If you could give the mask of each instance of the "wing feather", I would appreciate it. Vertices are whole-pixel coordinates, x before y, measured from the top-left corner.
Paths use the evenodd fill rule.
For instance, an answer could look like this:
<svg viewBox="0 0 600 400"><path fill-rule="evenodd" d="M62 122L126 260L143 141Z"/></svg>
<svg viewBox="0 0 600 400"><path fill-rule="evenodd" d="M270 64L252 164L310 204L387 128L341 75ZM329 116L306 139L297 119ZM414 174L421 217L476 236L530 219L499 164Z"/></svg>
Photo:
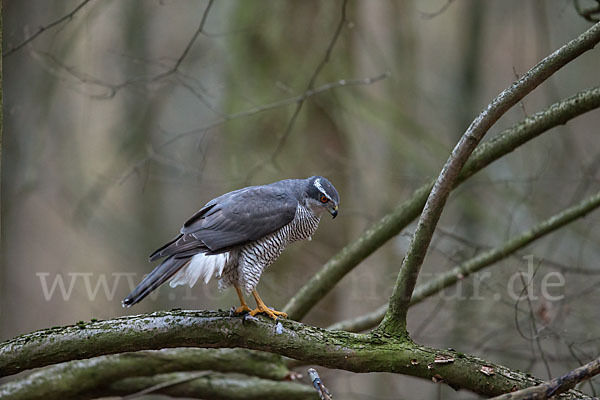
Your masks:
<svg viewBox="0 0 600 400"><path fill-rule="evenodd" d="M227 194L212 201L210 212L187 221L181 231L182 234L190 234L203 243L214 253L250 242L261 238L279 229L293 220L299 200L285 192L285 188L271 185L266 186L250 187Z"/></svg>
<svg viewBox="0 0 600 400"><path fill-rule="evenodd" d="M171 241L154 252L150 257L150 261L173 255L177 258L189 257L198 253L218 254L261 238L281 228L293 220L298 204L298 200L286 192L285 187L274 185L265 185L246 188L234 191L213 199L184 223L180 234Z"/></svg>

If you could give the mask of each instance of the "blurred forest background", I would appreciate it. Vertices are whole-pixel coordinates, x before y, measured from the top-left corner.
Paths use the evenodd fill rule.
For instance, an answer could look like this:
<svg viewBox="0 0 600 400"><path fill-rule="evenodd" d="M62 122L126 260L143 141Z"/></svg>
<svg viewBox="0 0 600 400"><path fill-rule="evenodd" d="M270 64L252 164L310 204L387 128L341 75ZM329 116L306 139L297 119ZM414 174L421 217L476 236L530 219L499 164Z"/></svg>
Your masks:
<svg viewBox="0 0 600 400"><path fill-rule="evenodd" d="M425 182L435 177L468 124L490 100L536 62L590 26L567 0L349 1L345 23L322 66L341 16L341 1L216 1L206 14L207 1L92 0L66 20L4 58L4 132L2 178L2 267L0 275L0 340L45 327L180 307L188 309L226 309L238 303L234 291L219 292L215 282L190 289L162 287L157 295L124 311L119 301L153 268L146 256L176 234L184 220L211 198L242 186L318 174L331 179L341 194L340 216L334 221L325 217L313 241L295 244L264 274L258 289L268 304L278 309L333 255ZM566 371L600 354L600 241L599 215L593 213L493 267L479 289L480 301L457 300L455 287L418 305L409 315L409 330L416 341L441 348L452 347L544 378ZM420 278L425 279L501 242L598 190L600 112L593 111L529 143L472 178L452 195ZM370 311L388 302L413 225L350 273L304 320L320 327ZM321 369L321 377L337 398L465 398L473 395L444 387L393 374L362 375ZM561 99L599 83L600 53L592 50L555 75L499 121L488 137ZM75 10L81 0L4 0L4 53L44 26ZM522 255L533 255L537 272L532 285L538 295L543 274L556 270L566 278L566 285L551 292L563 299L551 302L541 297L530 304L545 357L530 338L529 320L519 332L515 324L515 308L529 309L506 295L509 276L529 267ZM467 278L458 287L466 297L473 293L473 278ZM320 90L306 98L296 116L297 100L310 87ZM204 15L203 31L193 38Z"/></svg>

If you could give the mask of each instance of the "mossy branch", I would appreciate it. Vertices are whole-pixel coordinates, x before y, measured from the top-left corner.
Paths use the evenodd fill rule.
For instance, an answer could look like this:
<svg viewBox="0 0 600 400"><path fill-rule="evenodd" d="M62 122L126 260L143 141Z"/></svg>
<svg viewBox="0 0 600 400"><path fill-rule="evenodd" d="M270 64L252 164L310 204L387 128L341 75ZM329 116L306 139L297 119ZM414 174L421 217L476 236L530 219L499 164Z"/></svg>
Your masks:
<svg viewBox="0 0 600 400"><path fill-rule="evenodd" d="M318 395L311 386L294 382L281 382L247 376L216 373L201 374L189 372L180 372L144 377L137 377L127 378L111 383L96 391L86 393L87 397L128 396L137 393L163 394L172 397L195 398L221 400L278 400L282 399L297 400L319 400Z"/></svg>
<svg viewBox="0 0 600 400"><path fill-rule="evenodd" d="M412 222L422 210L434 182L433 180L419 188L406 200L372 226L355 241L349 244L323 266L296 294L283 309L293 319L300 320L320 300L348 273L362 261ZM548 108L529 117L501 133L491 140L480 145L471 156L459 175L457 186L487 166L531 140L557 126L565 124L573 118L600 107L600 87L585 90L554 104Z"/></svg>
<svg viewBox="0 0 600 400"><path fill-rule="evenodd" d="M456 388L464 388L483 395L492 396L531 386L542 382L524 374L478 358L448 350L441 350L415 344L409 338L376 334L363 335L339 331L329 331L288 320L274 322L264 317L256 318L231 317L228 313L212 311L171 311L150 314L44 330L21 336L0 344L0 370L3 375L14 374L28 369L74 360L124 352L179 347L233 348L237 347L272 352L309 363L356 372L394 372L423 378L440 380ZM584 395L578 392L572 392L564 398Z"/></svg>
<svg viewBox="0 0 600 400"><path fill-rule="evenodd" d="M586 215L600 207L600 192L574 206L570 207L540 223L522 234L512 238L499 247L486 251L466 261L452 269L427 282L416 287L410 302L411 306L420 302L471 274L479 271L511 255L535 241ZM353 332L360 332L375 326L383 319L388 308L387 304L372 312L352 319L339 322L329 327L329 329L342 330Z"/></svg>
<svg viewBox="0 0 600 400"><path fill-rule="evenodd" d="M281 357L274 354L243 349L216 349L177 348L173 349L151 350L101 356L89 359L70 361L41 369L21 379L10 382L0 387L0 399L30 399L43 392L45 400L88 397L106 387L108 382L113 382L130 377L137 377L176 372L206 370L241 373L266 379L283 380L289 372Z"/></svg>

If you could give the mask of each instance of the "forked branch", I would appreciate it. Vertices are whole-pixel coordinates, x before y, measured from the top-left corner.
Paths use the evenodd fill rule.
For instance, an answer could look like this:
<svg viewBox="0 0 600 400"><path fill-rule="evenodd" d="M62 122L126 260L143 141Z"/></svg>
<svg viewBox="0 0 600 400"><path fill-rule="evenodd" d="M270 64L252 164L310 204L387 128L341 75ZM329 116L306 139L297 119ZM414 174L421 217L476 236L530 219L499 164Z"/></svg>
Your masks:
<svg viewBox="0 0 600 400"><path fill-rule="evenodd" d="M546 57L508 88L501 92L479 115L472 123L456 145L438 177L428 197L400 271L390 300L388 312L379 327L388 333L400 333L406 331L406 317L415 285L432 237L449 195L458 181L460 172L477 145L494 123L514 105L557 71L596 45L600 40L600 23L597 23L578 37Z"/></svg>
<svg viewBox="0 0 600 400"><path fill-rule="evenodd" d="M417 218L435 181L431 181L417 189L412 196L400 204L392 211L372 226L356 240L349 244L327 262L294 296L285 307L284 311L293 319L300 320L348 273L362 261ZM455 187L498 159L547 131L589 111L600 108L600 87L585 90L557 103L502 132L493 139L480 145L471 156L461 172Z"/></svg>

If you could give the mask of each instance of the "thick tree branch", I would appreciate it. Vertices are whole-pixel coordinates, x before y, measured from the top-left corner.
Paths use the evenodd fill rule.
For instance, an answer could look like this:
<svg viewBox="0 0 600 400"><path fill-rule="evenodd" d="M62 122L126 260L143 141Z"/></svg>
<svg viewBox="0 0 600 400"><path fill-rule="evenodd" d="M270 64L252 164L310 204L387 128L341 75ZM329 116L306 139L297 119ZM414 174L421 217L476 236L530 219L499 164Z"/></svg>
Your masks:
<svg viewBox="0 0 600 400"><path fill-rule="evenodd" d="M281 382L253 377L215 373L198 375L197 373L184 372L180 373L160 374L155 376L127 378L110 384L94 392L85 394L92 397L123 396L126 400L132 392L153 393L162 394L172 397L196 398L220 400L278 400L282 399L299 400L318 400L318 396L311 386L294 382Z"/></svg>
<svg viewBox="0 0 600 400"><path fill-rule="evenodd" d="M363 260L390 239L396 235L416 218L423 208L428 194L433 186L433 181L418 188L410 198L406 200L370 228L359 238L345 247L325 264L297 293L288 303L283 310L293 319L299 320L348 273ZM543 133L580 115L600 107L600 87L586 90L553 105L547 109L532 116L504 131L494 138L478 147L462 170L456 185L460 184L483 168Z"/></svg>
<svg viewBox="0 0 600 400"><path fill-rule="evenodd" d="M394 372L429 379L441 380L457 388L463 388L488 396L500 394L534 385L541 382L519 372L450 350L440 350L415 344L408 338L378 334L363 335L337 331L329 331L288 320L275 322L263 317L259 318L230 317L228 313L211 311L172 311L120 318L88 324L43 330L18 337L0 344L0 370L4 376L29 369L61 362L129 351L157 349L168 347L239 347L270 352L331 368L337 368L357 372ZM582 396L580 392L571 392L565 399L573 395Z"/></svg>
<svg viewBox="0 0 600 400"><path fill-rule="evenodd" d="M473 273L481 270L511 255L535 241L586 215L600 206L600 192L574 206L570 207L542 222L520 235L510 239L501 246L487 251L466 261L460 265L419 286L415 290L410 302L411 306L420 302ZM327 329L352 331L359 332L376 326L383 318L388 308L387 303L373 312L351 319L337 323Z"/></svg>
<svg viewBox="0 0 600 400"><path fill-rule="evenodd" d="M221 372L235 372L267 379L283 380L289 372L281 357L274 354L243 349L212 349L178 348L107 355L89 359L71 361L41 369L22 379L10 382L0 387L0 398L7 399L33 398L43 393L46 400L72 398L89 397L89 393L94 393L104 387L107 383L130 377L136 377L175 372L205 370L211 370Z"/></svg>
<svg viewBox="0 0 600 400"><path fill-rule="evenodd" d="M432 237L449 195L459 178L459 174L471 154L492 125L514 105L562 67L594 47L600 40L600 22L578 37L545 58L509 87L500 93L479 115L472 123L456 145L434 184L420 217L408 251L403 261L385 318L379 328L389 333L406 331L406 317L415 285Z"/></svg>
<svg viewBox="0 0 600 400"><path fill-rule="evenodd" d="M574 387L577 383L591 378L596 375L600 374L600 357L562 376L536 386L535 386L499 396L492 400L542 400L547 399L562 393Z"/></svg>

